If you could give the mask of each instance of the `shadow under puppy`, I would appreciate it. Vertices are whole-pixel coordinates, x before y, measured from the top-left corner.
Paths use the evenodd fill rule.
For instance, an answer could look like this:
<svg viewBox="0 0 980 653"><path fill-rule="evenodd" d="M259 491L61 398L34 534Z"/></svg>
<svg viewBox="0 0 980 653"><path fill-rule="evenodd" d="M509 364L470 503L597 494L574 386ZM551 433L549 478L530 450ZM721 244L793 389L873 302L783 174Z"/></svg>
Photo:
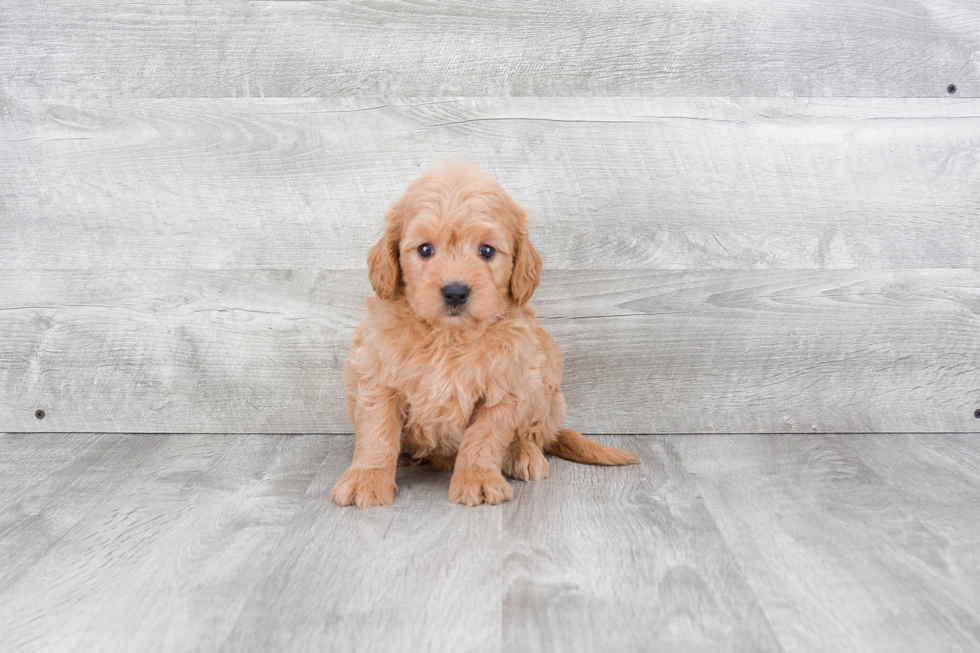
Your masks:
<svg viewBox="0 0 980 653"><path fill-rule="evenodd" d="M467 505L496 504L513 499L513 491L501 472L521 480L540 480L550 473L544 452L582 463L617 465L639 462L633 454L587 440L577 431L561 428L566 405L561 391L562 361L560 349L542 328L528 302L538 284L543 261L528 238L528 216L493 178L477 170L453 164L429 171L413 182L385 216L385 233L368 255L370 280L376 295L367 299L368 315L354 333L345 371L348 410L356 431L353 463L331 490L335 503L363 508L394 503L398 463L428 461L441 470L454 470L449 487L450 501Z"/></svg>

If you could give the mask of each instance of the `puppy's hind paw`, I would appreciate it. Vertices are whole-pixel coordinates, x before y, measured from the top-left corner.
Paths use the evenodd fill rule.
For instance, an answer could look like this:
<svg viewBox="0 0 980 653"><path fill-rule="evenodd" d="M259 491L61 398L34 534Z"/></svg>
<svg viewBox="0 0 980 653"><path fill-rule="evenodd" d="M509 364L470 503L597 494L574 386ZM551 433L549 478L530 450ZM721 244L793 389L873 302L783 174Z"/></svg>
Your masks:
<svg viewBox="0 0 980 653"><path fill-rule="evenodd" d="M484 503L491 505L499 504L513 499L513 490L500 471L481 468L458 468L451 477L449 496L451 502L471 506L475 506Z"/></svg>
<svg viewBox="0 0 980 653"><path fill-rule="evenodd" d="M503 472L513 478L526 481L536 481L547 477L550 471L550 466L541 449L532 442L521 440L516 440L509 446L504 459Z"/></svg>
<svg viewBox="0 0 980 653"><path fill-rule="evenodd" d="M349 468L332 489L331 497L336 504L340 506L355 505L359 508L367 508L394 504L397 488L394 469L378 468L361 469L357 468Z"/></svg>

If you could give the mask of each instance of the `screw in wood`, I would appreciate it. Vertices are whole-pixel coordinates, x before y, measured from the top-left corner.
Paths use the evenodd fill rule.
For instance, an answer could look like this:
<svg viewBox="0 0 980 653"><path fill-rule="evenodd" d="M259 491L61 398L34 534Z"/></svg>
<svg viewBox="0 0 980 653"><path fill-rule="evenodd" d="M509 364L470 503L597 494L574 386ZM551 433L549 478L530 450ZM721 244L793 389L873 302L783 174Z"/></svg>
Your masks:
<svg viewBox="0 0 980 653"><path fill-rule="evenodd" d="M949 84L946 89L949 94L954 94L957 90L957 88L955 84Z"/></svg>
<svg viewBox="0 0 980 653"><path fill-rule="evenodd" d="M980 409L976 409L974 412L974 414L975 418L980 419Z"/></svg>
<svg viewBox="0 0 980 653"><path fill-rule="evenodd" d="M43 419L45 416L45 411L40 409L36 410L35 415L37 419Z"/></svg>

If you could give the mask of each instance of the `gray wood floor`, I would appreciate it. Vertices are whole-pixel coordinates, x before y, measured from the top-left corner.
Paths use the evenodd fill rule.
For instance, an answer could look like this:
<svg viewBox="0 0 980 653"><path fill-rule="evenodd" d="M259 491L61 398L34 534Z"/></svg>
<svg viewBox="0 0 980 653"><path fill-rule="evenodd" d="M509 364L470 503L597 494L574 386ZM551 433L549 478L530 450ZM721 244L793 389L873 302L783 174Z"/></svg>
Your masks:
<svg viewBox="0 0 980 653"><path fill-rule="evenodd" d="M536 484L516 483L513 504L467 509L447 503L448 476L426 467L401 468L396 506L366 511L337 508L327 500L329 490L350 459L350 436L267 435L0 434L0 648L4 651L144 651L399 650L403 651L786 650L974 651L980 649L980 451L973 435L684 435L604 438L636 452L645 464L627 468L599 468L552 460L552 477Z"/></svg>

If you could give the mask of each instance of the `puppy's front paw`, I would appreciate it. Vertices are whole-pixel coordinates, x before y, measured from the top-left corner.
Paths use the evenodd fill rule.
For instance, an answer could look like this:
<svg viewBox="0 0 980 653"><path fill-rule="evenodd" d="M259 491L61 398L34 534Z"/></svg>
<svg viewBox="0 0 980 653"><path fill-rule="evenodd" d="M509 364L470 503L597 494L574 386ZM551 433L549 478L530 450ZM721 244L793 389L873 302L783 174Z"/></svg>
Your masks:
<svg viewBox="0 0 980 653"><path fill-rule="evenodd" d="M540 447L531 442L516 439L509 447L506 453L503 465L503 472L513 478L528 481L536 481L548 477L550 466Z"/></svg>
<svg viewBox="0 0 980 653"><path fill-rule="evenodd" d="M513 499L513 490L500 471L471 467L469 468L459 468L454 472L450 484L449 497L451 502L471 506L475 506L484 503L492 506Z"/></svg>
<svg viewBox="0 0 980 653"><path fill-rule="evenodd" d="M332 489L331 497L336 504L340 506L355 505L360 508L367 508L393 504L397 488L394 469L376 468L361 469L355 468L349 468Z"/></svg>

